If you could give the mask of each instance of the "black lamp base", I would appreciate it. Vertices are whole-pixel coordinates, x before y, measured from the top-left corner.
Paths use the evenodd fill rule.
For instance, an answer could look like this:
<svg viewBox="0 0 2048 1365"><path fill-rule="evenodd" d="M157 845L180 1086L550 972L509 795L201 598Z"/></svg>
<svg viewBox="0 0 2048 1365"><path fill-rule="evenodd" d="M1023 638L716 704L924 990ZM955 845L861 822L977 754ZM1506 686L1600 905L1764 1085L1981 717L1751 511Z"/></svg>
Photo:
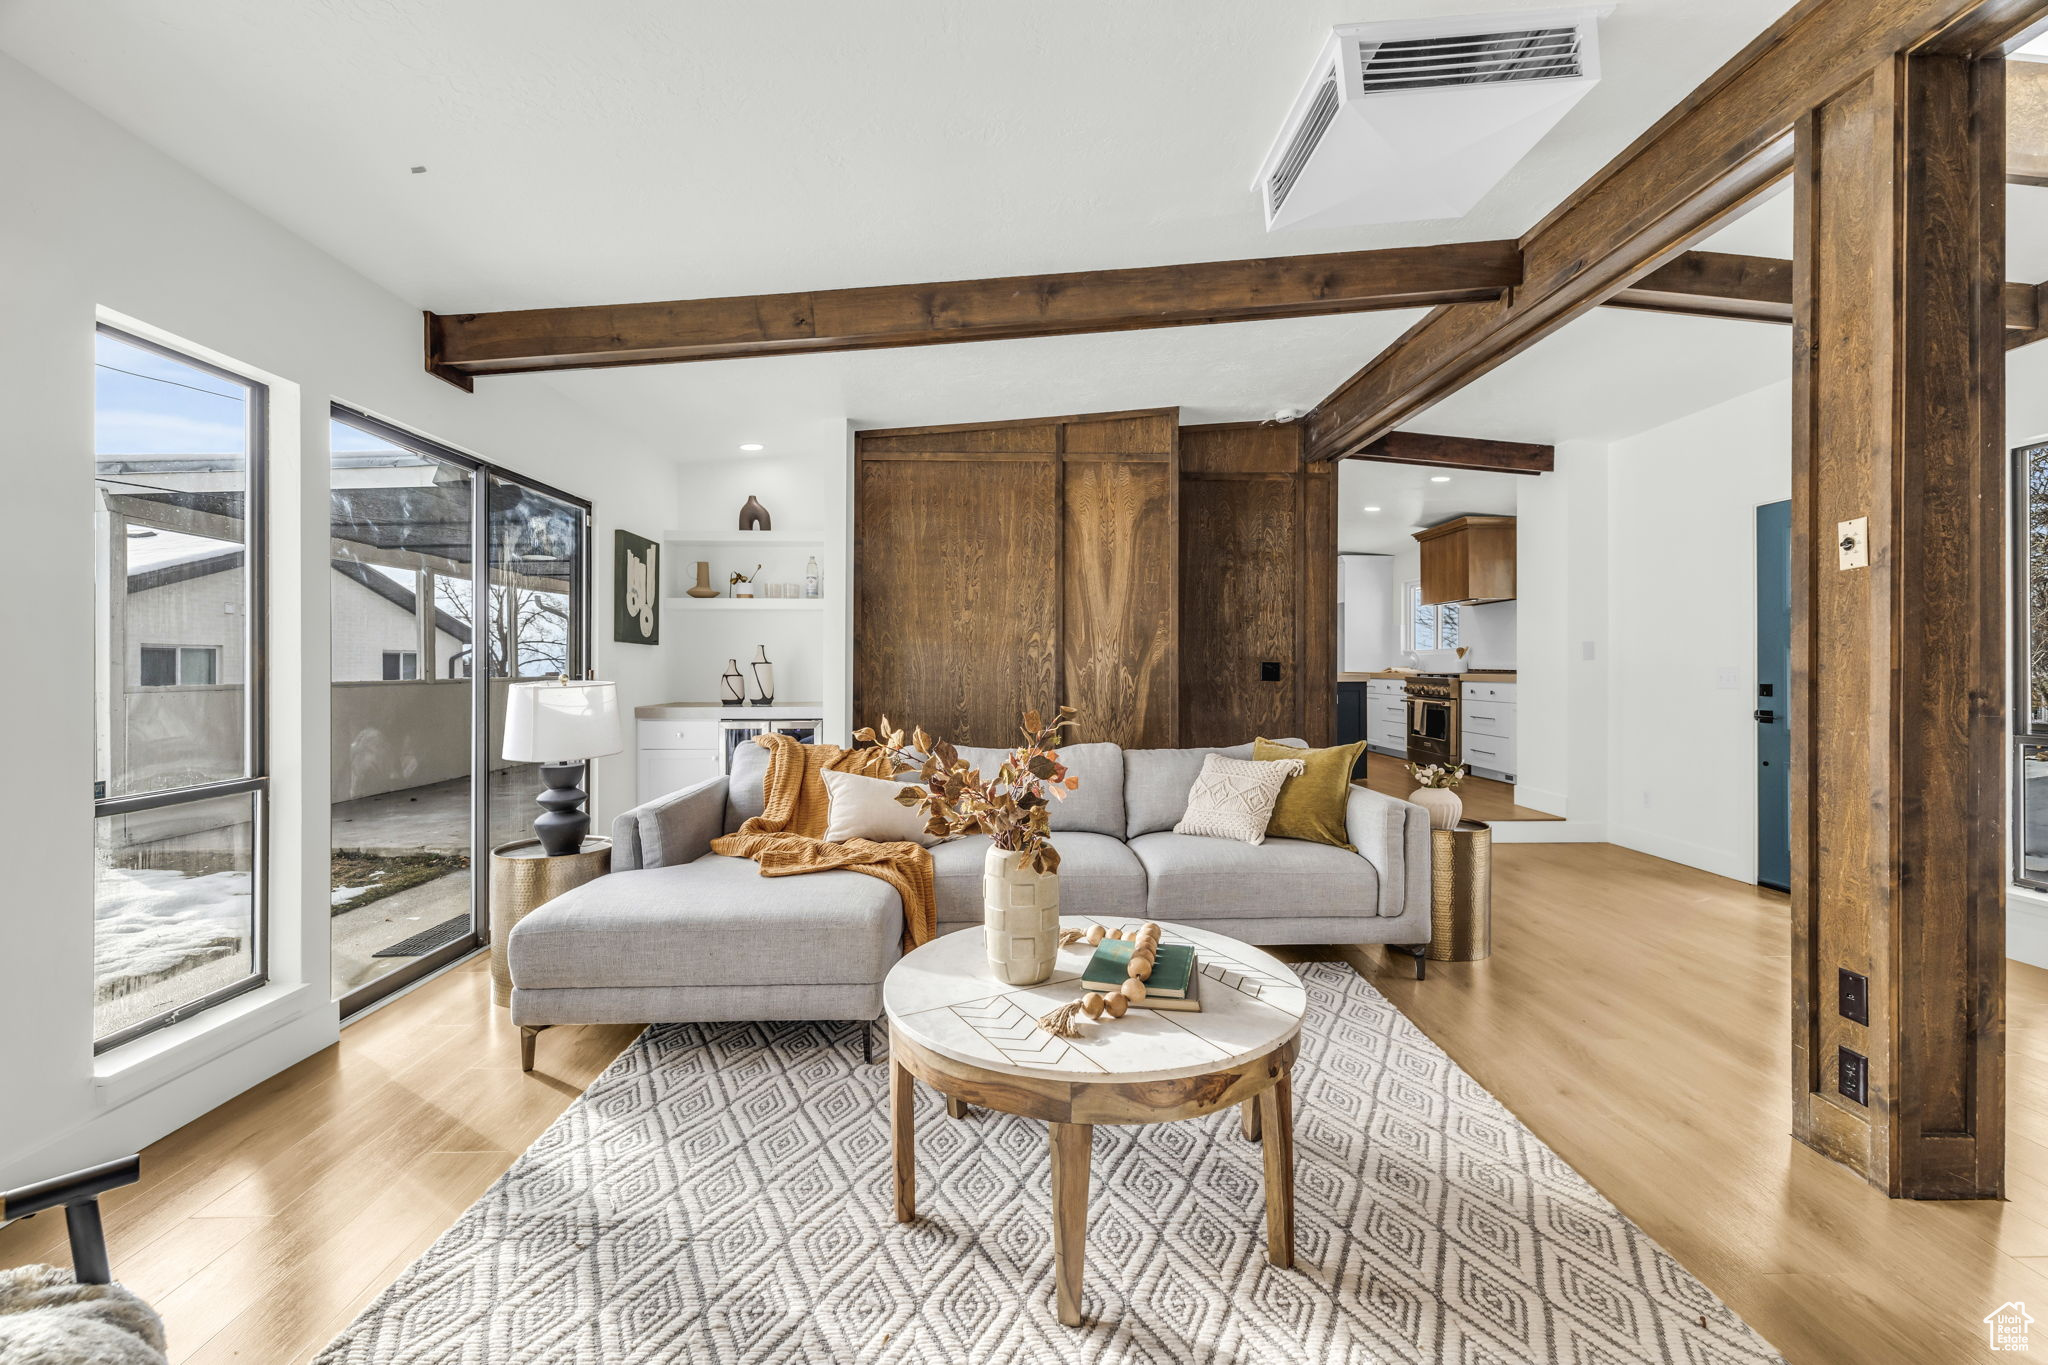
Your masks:
<svg viewBox="0 0 2048 1365"><path fill-rule="evenodd" d="M545 853L550 857L578 852L590 826L590 816L584 808L586 793L579 787L587 764L576 762L556 765L542 765L539 771L546 787L536 799L545 812L533 822L534 832Z"/></svg>

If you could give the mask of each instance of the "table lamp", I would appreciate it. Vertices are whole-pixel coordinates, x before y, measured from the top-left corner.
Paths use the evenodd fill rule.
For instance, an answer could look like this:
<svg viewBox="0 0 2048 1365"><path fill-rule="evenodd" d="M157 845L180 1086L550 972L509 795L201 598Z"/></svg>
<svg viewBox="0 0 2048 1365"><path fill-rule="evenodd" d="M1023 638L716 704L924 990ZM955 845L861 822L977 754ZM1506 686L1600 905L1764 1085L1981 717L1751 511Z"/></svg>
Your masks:
<svg viewBox="0 0 2048 1365"><path fill-rule="evenodd" d="M549 857L578 852L591 824L581 783L588 759L619 753L624 749L614 682L572 681L565 676L553 681L511 683L508 688L502 757L509 762L538 762L545 787L536 800L544 809L532 827L544 851Z"/></svg>

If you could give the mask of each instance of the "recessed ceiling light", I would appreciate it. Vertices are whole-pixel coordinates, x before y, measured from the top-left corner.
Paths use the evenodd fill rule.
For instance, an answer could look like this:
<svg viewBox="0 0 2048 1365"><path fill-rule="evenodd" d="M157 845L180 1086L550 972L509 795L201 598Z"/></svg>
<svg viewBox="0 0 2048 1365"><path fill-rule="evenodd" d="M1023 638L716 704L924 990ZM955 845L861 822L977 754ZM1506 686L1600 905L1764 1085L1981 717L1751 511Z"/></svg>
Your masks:
<svg viewBox="0 0 2048 1365"><path fill-rule="evenodd" d="M1451 481L1450 476L1431 476L1430 481L1434 483L1445 483Z"/></svg>
<svg viewBox="0 0 2048 1365"><path fill-rule="evenodd" d="M1376 513L1382 510L1379 506L1365 506L1362 510L1368 513Z"/></svg>
<svg viewBox="0 0 2048 1365"><path fill-rule="evenodd" d="M750 453L763 451L764 447L762 443L743 443L738 447L741 451Z"/></svg>

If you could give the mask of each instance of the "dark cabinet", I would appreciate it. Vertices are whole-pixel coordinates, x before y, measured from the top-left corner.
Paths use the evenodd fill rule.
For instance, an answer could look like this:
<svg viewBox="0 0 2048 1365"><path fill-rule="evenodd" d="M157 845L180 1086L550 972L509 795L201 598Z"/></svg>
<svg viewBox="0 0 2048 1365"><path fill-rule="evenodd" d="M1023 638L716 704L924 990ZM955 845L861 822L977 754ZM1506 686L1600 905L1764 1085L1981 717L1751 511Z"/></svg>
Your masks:
<svg viewBox="0 0 2048 1365"><path fill-rule="evenodd" d="M1337 692L1336 743L1341 746L1360 742L1367 739L1367 706L1368 684L1362 681L1338 683ZM1361 749L1352 774L1354 780L1364 780L1368 754Z"/></svg>

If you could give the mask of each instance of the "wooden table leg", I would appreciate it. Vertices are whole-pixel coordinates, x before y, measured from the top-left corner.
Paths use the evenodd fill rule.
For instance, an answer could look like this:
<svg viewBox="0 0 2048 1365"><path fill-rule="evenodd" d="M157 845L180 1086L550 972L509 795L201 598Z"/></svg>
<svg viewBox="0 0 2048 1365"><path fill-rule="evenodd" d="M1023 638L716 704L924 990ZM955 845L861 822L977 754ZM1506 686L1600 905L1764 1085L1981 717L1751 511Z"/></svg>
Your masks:
<svg viewBox="0 0 2048 1365"><path fill-rule="evenodd" d="M969 1113L969 1107L966 1102L954 1096L948 1095L945 1100L949 1117L957 1120L966 1118Z"/></svg>
<svg viewBox="0 0 2048 1365"><path fill-rule="evenodd" d="M1241 1105L1241 1129L1243 1138L1248 1141L1259 1141L1261 1134L1260 1114L1259 1107L1261 1100L1256 1096Z"/></svg>
<svg viewBox="0 0 2048 1365"><path fill-rule="evenodd" d="M889 1093L894 1182L894 1217L899 1224L915 1219L915 1200L914 1077L891 1056Z"/></svg>
<svg viewBox="0 0 2048 1365"><path fill-rule="evenodd" d="M1283 1072L1273 1085L1256 1098L1260 1106L1263 1135L1269 1263L1286 1269L1294 1266L1294 1214L1293 1119L1290 1074Z"/></svg>
<svg viewBox="0 0 2048 1365"><path fill-rule="evenodd" d="M1093 1125L1050 1123L1054 1258L1057 1309L1060 1322L1071 1327L1081 1325L1081 1290L1085 1249L1086 1220Z"/></svg>

